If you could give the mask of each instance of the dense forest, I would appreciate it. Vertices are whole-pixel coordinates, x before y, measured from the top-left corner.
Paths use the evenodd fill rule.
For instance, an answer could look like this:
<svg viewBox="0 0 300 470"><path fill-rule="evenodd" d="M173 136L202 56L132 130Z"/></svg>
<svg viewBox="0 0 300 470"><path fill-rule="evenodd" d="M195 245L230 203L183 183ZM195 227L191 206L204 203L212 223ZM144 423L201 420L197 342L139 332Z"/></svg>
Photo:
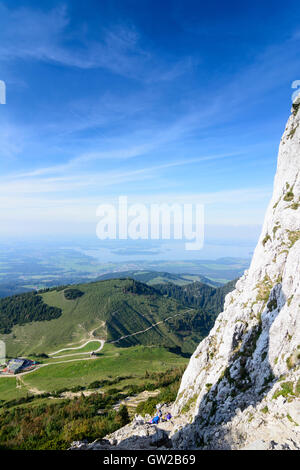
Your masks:
<svg viewBox="0 0 300 470"><path fill-rule="evenodd" d="M21 325L33 321L38 321L51 320L60 316L62 312L59 308L49 306L44 303L42 297L35 292L31 292L27 293L1 299L0 300L0 334L7 334L11 332L13 326L17 324Z"/></svg>
<svg viewBox="0 0 300 470"><path fill-rule="evenodd" d="M142 282L129 278L119 278L122 279L127 279L131 281L129 284L124 287L123 291L124 293L128 293L142 295L158 295L159 293L156 289Z"/></svg>
<svg viewBox="0 0 300 470"><path fill-rule="evenodd" d="M78 289L74 288L70 288L65 290L64 291L64 297L68 300L73 300L82 296L84 293Z"/></svg>
<svg viewBox="0 0 300 470"><path fill-rule="evenodd" d="M156 285L155 288L162 294L175 299L183 305L195 308L199 308L207 314L213 315L215 320L216 316L222 311L226 295L234 289L237 280L233 280L220 287L215 288L199 282L194 282L184 286L180 286L170 283Z"/></svg>

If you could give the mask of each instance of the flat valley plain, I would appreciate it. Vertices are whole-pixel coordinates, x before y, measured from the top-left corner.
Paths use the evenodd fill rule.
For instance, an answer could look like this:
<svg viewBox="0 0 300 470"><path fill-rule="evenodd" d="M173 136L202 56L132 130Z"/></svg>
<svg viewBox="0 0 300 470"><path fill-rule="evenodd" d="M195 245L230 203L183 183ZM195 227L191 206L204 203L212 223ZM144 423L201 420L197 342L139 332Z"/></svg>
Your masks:
<svg viewBox="0 0 300 470"><path fill-rule="evenodd" d="M19 245L4 243L0 254L0 298L35 289L86 282L103 278L120 277L121 273L130 273L142 282L148 282L152 284L170 281L169 275L173 276L172 282L182 285L195 281L199 281L214 285L221 285L233 279L240 277L249 266L249 259L239 258L222 258L215 260L182 261L154 260L143 261L139 260L116 262L106 262L85 253L83 249L68 248L66 247L30 245L23 244ZM151 279L146 280L142 273L152 273Z"/></svg>

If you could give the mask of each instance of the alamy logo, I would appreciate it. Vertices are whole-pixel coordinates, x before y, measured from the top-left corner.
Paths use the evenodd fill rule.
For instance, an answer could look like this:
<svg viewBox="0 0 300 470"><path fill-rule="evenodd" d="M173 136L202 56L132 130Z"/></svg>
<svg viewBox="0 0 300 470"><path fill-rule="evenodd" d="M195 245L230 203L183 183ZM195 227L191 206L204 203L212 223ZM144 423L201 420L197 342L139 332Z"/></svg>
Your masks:
<svg viewBox="0 0 300 470"><path fill-rule="evenodd" d="M6 345L4 341L0 340L0 365L1 365L5 364L6 360Z"/></svg>
<svg viewBox="0 0 300 470"><path fill-rule="evenodd" d="M6 85L4 81L0 80L0 104L6 104Z"/></svg>
<svg viewBox="0 0 300 470"><path fill-rule="evenodd" d="M292 102L294 102L296 98L300 95L300 80L296 80L292 82L291 88L296 89L297 89L292 95Z"/></svg>
<svg viewBox="0 0 300 470"><path fill-rule="evenodd" d="M98 238L102 240L109 239L113 240L117 239L124 240L129 239L136 240L140 239L144 240L148 239L155 240L161 239L166 240L186 240L185 249L189 251L202 249L204 240L204 208L202 204L152 204L148 205L142 204L136 204L128 205L128 200L127 196L121 196L118 200L118 205L108 204L99 205L96 214L96 215L102 219L98 222L96 231Z"/></svg>

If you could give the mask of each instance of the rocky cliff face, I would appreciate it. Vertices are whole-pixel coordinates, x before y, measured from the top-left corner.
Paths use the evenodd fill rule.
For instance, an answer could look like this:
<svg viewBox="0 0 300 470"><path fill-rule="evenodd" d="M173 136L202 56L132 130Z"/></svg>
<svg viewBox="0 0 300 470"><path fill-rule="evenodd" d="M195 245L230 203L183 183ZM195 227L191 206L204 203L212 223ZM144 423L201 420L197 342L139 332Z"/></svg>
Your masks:
<svg viewBox="0 0 300 470"><path fill-rule="evenodd" d="M300 124L300 96L293 104L292 111L280 144L273 196L267 211L262 231L250 268L236 284L236 289L226 296L224 311L218 317L208 337L202 341L193 355L183 377L178 395L172 410L173 418L172 427L163 423L157 427L151 427L142 421L136 421L103 440L92 444L75 443L73 448L121 448L133 449L142 448L207 449L300 449Z"/></svg>
<svg viewBox="0 0 300 470"><path fill-rule="evenodd" d="M183 378L173 410L174 414L186 413L188 424L173 435L173 445L178 448L241 448L257 441L258 448L270 448L271 442L292 448L300 447L300 405L299 401L300 387L300 212L300 96L295 102L280 144L277 171L275 178L273 196L267 210L261 235L254 253L250 268L236 284L236 289L226 297L224 311L217 319L208 337L201 342L191 359Z"/></svg>

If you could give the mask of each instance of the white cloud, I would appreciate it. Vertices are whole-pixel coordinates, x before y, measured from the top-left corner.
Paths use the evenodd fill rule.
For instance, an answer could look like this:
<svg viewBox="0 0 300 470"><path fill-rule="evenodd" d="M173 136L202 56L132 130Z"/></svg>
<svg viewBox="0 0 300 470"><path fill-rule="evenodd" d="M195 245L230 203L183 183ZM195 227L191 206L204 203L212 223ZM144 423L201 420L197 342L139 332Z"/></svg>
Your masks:
<svg viewBox="0 0 300 470"><path fill-rule="evenodd" d="M101 172L79 171L77 165L92 160L111 157L111 155L103 154L98 154L84 155L76 158L65 164L45 168L41 168L33 171L5 176L0 179L0 194L17 193L27 193L70 192L84 188L91 190L94 186L104 188L118 186L122 183L138 181L153 178L157 175L161 175L162 170L172 168L228 158L240 154L237 152L212 155L206 155L198 157L181 159L162 163L138 169L121 171L117 170L113 170ZM127 151L127 158L141 154L131 151ZM73 169L73 174L69 171ZM53 175L46 177L45 175Z"/></svg>
<svg viewBox="0 0 300 470"><path fill-rule="evenodd" d="M186 193L179 195L175 193L150 195L133 195L128 197L128 204L142 203L148 206L152 204L172 204L176 203L183 204L204 204L205 210L206 223L224 225L238 225L261 224L266 205L270 197L271 188L247 188L228 191L218 191L207 193L196 193L192 194ZM0 192L0 213L2 222L9 217L27 224L30 220L41 221L46 219L54 225L62 222L66 225L71 222L96 223L96 209L99 204L118 204L118 196L113 197L99 194L98 196L64 197L59 199L57 195L53 197L37 195L28 195L15 191L17 187L11 187L12 193L7 195L7 188Z"/></svg>
<svg viewBox="0 0 300 470"><path fill-rule="evenodd" d="M139 34L133 25L115 24L105 29L99 27L99 35L102 40L88 42L80 31L71 32L68 28L71 22L66 5L47 11L28 8L20 8L8 9L0 2L0 55L2 60L27 59L57 63L70 67L85 69L104 68L116 74L134 79L146 81L172 80L190 69L193 64L190 58L182 59L166 66L161 63L151 53L139 45ZM75 37L79 45L73 50L67 42Z"/></svg>

